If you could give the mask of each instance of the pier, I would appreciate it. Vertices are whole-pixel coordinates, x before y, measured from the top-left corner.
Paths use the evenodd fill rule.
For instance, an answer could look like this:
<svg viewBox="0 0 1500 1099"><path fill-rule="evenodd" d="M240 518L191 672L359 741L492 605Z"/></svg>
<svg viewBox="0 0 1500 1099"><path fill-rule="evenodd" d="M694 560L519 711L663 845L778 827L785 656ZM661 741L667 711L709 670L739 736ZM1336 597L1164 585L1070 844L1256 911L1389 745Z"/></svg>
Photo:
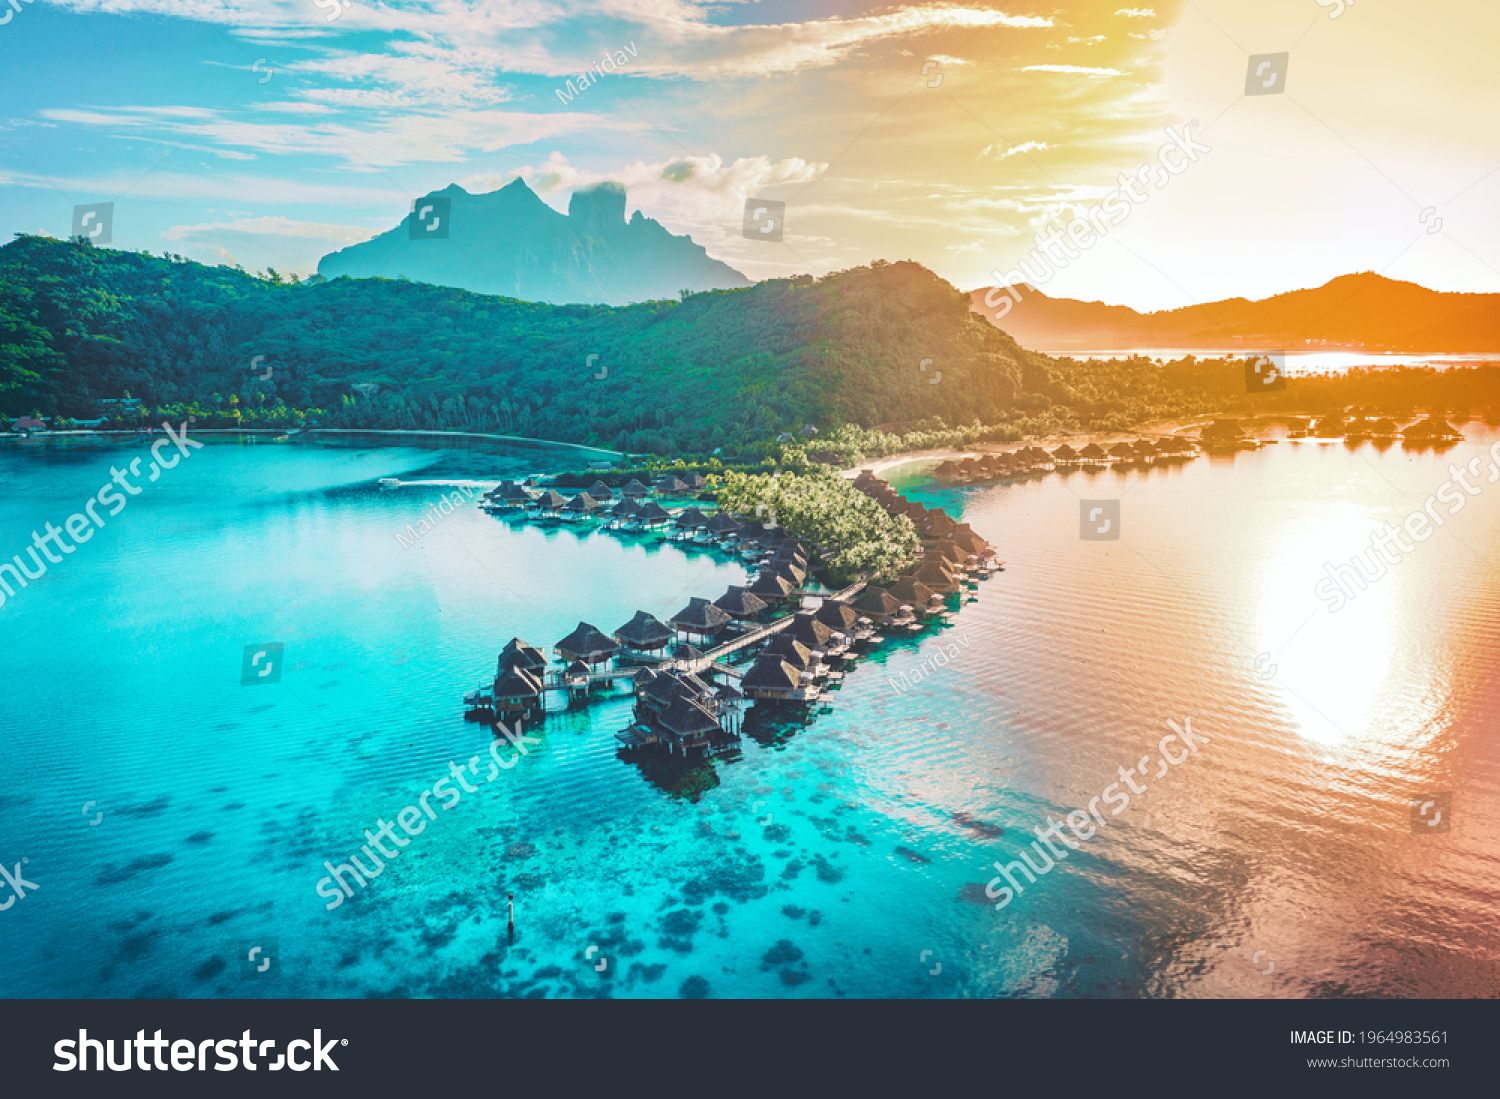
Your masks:
<svg viewBox="0 0 1500 1099"><path fill-rule="evenodd" d="M651 493L679 496L696 486L675 479L650 488L635 480L617 489L598 483L584 504L617 492L622 502L611 509L578 508L579 517L604 519L600 529L627 536L642 533L642 516L675 526L681 535L737 558L761 562L759 576L712 602L696 597L666 623L642 610L611 635L584 621L553 647L554 664L540 650L515 637L501 653L493 686L473 691L464 698L470 717L493 721L509 715L545 718L547 695L562 691L571 705L587 703L618 680L626 679L636 698L634 724L615 735L623 751L665 747L668 754L709 759L739 746L740 705L746 699L765 705L810 705L841 683L847 673L832 666L884 641L876 629L891 628L915 635L930 627L952 624L948 597L963 598L1000 567L988 543L944 512L910 501L865 469L853 485L891 513L907 515L917 527L923 554L886 590L860 579L826 595L806 588L813 561L829 547L808 547L785 530L718 511L709 516L690 503L674 515L646 496ZM480 506L488 510L556 511L566 502L532 482L521 485L507 482L487 492ZM759 648L753 662L730 663L730 657ZM821 599L814 609L802 604L804 595ZM851 603L869 589L859 608ZM717 687L703 676L719 677Z"/></svg>

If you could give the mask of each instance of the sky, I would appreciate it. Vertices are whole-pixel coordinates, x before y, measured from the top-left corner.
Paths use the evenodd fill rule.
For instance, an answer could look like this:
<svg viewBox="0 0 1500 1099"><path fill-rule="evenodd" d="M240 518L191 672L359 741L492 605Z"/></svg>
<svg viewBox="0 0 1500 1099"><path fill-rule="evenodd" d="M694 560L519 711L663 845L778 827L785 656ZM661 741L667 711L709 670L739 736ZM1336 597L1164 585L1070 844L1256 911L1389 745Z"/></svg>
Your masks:
<svg viewBox="0 0 1500 1099"><path fill-rule="evenodd" d="M0 32L0 231L70 235L75 205L114 202L111 246L307 276L322 255L396 226L418 196L454 183L481 193L520 177L560 212L574 189L607 179L627 185L627 210L639 209L754 279L836 271L882 259L918 261L963 290L993 284L1038 250L1037 234L1088 216L1126 176L1147 172L1139 202L1053 269L1045 293L1156 310L1239 296L1257 299L1365 270L1447 291L1500 292L1500 75L1490 55L1500 32L1500 6L1483 0L1174 0L1130 8L1117 1L871 4L854 0L558 0L414 0L379 4L324 0L17 0ZM746 238L744 208L754 198L787 203L781 241ZM1282 53L1254 78L1255 58Z"/></svg>

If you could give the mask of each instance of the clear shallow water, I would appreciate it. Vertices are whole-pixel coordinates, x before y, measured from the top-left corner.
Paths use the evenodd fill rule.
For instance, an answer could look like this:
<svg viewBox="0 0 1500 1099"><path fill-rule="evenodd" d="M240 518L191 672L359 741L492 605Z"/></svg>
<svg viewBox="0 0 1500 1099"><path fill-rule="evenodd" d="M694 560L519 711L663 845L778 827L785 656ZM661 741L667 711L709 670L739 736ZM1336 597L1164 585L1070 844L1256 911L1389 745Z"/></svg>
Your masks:
<svg viewBox="0 0 1500 1099"><path fill-rule="evenodd" d="M736 563L602 535L513 527L464 506L409 550L394 537L461 481L535 470L539 459L216 443L151 486L89 543L0 609L8 702L0 732L0 859L42 887L0 915L0 996L675 996L686 987L718 996L1084 996L1493 995L1500 991L1496 819L1500 778L1499 486L1487 486L1448 525L1335 615L1313 593L1326 561L1347 561L1382 520L1398 521L1497 436L1479 431L1444 456L1293 443L1170 469L949 489L910 475L896 484L965 516L1010 561L944 633L889 646L857 668L806 728L751 720L741 756L684 772L617 759L612 734L628 722L628 698L549 717L529 755L434 820L366 890L330 913L314 885L375 827L489 744L485 729L462 721L460 697L484 678L510 635L550 645L583 618L610 630L641 607L663 616L746 576ZM1015 859L1034 825L1087 804L1189 712L1209 743L999 913L982 894L994 861ZM33 528L77 510L129 448L0 448L0 550L17 552ZM1080 542L1078 499L1121 498L1121 540ZM272 640L287 646L281 684L240 686L243 647ZM1409 799L1452 790L1452 832L1412 835ZM247 945L275 940L280 976L244 981L237 961ZM961 655L904 694L890 684L952 643ZM507 945L505 893L516 894L517 941ZM446 482L379 491L377 478Z"/></svg>

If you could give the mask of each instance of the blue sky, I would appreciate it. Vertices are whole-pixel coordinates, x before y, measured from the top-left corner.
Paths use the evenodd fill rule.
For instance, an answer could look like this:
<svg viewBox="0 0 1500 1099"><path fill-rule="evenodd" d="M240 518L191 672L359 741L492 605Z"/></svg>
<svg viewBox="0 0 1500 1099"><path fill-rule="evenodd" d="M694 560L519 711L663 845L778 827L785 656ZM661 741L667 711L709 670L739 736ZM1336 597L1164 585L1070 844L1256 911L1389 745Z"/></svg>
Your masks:
<svg viewBox="0 0 1500 1099"><path fill-rule="evenodd" d="M335 7L337 0L36 0L0 28L0 232L69 233L74 203L115 201L114 246L308 274L322 255L395 225L417 196L453 183L486 192L520 175L559 210L574 188L610 178L627 184L628 203L755 278L836 270L879 258L919 260L964 289L987 283L1028 251L1036 230L1080 214L1112 188L1117 175L1155 161L1163 127L1194 119L1212 150L1061 276L1047 292L1162 309L1232 295L1259 297L1363 269L1446 289L1500 291L1500 99L1487 45L1500 33L1497 6L1434 0L1419 15L1371 0L1332 14L1336 0L1201 0L1136 7L1094 0L1033 4L628 0L498 3L440 0ZM772 245L740 236L743 202L751 195L789 202L784 243ZM1291 50L1288 95L1243 96L1249 54ZM555 94L569 77L633 46L625 64L565 104ZM1429 206L1444 220L1438 235L1417 219Z"/></svg>

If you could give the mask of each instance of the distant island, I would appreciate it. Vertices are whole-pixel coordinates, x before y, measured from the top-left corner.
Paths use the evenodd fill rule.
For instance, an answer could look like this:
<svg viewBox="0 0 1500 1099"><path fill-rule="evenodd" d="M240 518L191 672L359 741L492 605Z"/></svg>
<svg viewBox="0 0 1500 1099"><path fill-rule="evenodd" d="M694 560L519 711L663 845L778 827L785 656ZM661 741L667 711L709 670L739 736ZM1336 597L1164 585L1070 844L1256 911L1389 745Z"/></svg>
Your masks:
<svg viewBox="0 0 1500 1099"><path fill-rule="evenodd" d="M748 287L751 281L685 236L677 236L637 211L626 221L626 189L618 183L606 182L572 193L567 216L556 212L519 178L497 191L474 195L455 184L417 199L411 214L392 230L324 257L317 268L322 277L398 278L539 302L624 304L678 296L680 291Z"/></svg>
<svg viewBox="0 0 1500 1099"><path fill-rule="evenodd" d="M1169 348L1247 352L1255 350L1337 350L1436 353L1500 353L1500 294L1444 293L1367 272L1337 277L1319 288L1290 291L1259 301L1237 298L1144 314L1125 306L1050 297L1029 284L1017 284L1012 295L1001 288L981 288L971 293L974 308L1025 346L1054 354Z"/></svg>

